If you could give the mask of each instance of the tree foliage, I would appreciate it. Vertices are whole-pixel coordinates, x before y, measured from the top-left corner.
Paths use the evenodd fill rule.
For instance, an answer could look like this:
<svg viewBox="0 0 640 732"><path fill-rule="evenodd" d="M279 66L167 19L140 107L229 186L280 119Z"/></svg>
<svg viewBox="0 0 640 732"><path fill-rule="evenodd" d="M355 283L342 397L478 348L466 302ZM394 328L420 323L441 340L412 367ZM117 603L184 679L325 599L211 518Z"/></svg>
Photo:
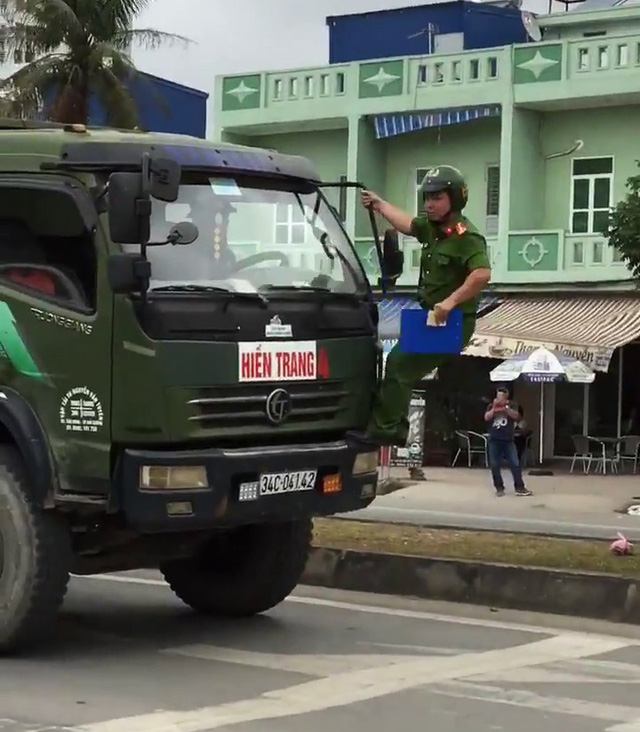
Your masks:
<svg viewBox="0 0 640 732"><path fill-rule="evenodd" d="M607 228L603 233L608 239L608 244L619 252L623 261L627 264L634 278L640 278L640 173L628 178L626 182L627 193L624 199L618 202L616 206L610 213ZM636 162L640 168L640 161Z"/></svg>
<svg viewBox="0 0 640 732"><path fill-rule="evenodd" d="M48 118L54 121L68 123L87 123L90 112L90 101L93 93L106 112L108 125L124 128L133 128L139 125L138 111L128 88L130 81L140 77L129 55L132 45L136 43L148 48L156 48L167 42L189 42L187 38L150 29L133 29L133 23L137 17L153 0L11 0L7 14L8 25L6 30L8 51L26 54L35 59L0 83L3 111L7 116L32 117L40 115L44 104L48 109Z"/></svg>

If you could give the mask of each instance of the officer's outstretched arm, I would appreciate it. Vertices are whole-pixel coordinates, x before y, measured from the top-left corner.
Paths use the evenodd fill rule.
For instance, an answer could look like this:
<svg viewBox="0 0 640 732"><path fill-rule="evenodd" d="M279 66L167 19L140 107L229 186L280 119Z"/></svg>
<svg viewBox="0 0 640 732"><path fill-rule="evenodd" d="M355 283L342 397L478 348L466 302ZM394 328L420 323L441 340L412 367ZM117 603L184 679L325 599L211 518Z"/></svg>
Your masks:
<svg viewBox="0 0 640 732"><path fill-rule="evenodd" d="M467 277L462 285L451 294L450 298L454 308L465 302L478 296L484 289L491 279L491 269L482 267L472 270Z"/></svg>
<svg viewBox="0 0 640 732"><path fill-rule="evenodd" d="M379 205L378 210L381 215L397 230L403 234L408 235L412 233L411 229L411 225L413 217L387 201L382 201Z"/></svg>
<svg viewBox="0 0 640 732"><path fill-rule="evenodd" d="M449 298L451 304L456 307L465 302L478 296L490 281L491 277L491 265L487 255L485 238L476 233L466 232L460 240L463 253L462 262L468 273L464 282Z"/></svg>

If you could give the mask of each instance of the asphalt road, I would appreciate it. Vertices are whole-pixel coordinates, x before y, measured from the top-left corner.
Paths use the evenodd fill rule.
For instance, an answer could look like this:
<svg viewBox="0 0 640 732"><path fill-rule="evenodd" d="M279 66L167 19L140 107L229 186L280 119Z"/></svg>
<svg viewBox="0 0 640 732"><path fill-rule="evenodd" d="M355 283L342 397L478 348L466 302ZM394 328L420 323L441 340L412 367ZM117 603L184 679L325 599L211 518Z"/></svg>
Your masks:
<svg viewBox="0 0 640 732"><path fill-rule="evenodd" d="M211 623L188 612L151 573L108 578L75 579L63 613L59 636L53 646L28 657L0 660L0 731L9 732L192 732L215 730L239 732L410 732L427 728L445 732L561 729L566 732L637 732L640 728L640 628L508 612L390 598L305 589L270 614L240 622Z"/></svg>

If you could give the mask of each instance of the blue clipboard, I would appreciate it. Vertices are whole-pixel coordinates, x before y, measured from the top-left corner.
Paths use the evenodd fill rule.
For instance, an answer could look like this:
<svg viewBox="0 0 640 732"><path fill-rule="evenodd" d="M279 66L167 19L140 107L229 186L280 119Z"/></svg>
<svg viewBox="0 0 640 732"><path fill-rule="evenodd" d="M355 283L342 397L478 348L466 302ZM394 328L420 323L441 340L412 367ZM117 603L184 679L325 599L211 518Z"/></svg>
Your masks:
<svg viewBox="0 0 640 732"><path fill-rule="evenodd" d="M459 354L462 350L462 324L463 317L461 309L455 309L450 312L445 325L428 325L427 321L429 313L427 309L420 308L418 309L403 309L400 314L400 334L398 346L400 352L408 353Z"/></svg>

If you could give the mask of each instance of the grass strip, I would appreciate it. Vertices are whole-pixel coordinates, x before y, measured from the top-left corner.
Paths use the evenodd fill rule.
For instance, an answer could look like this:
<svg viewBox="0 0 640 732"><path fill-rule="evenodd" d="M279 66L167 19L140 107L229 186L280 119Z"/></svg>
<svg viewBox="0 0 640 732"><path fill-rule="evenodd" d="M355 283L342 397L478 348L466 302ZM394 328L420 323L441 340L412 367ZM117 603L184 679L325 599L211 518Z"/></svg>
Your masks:
<svg viewBox="0 0 640 732"><path fill-rule="evenodd" d="M337 519L315 519L314 546L371 552L469 560L578 571L586 571L640 577L640 554L616 556L609 553L609 542L551 538L517 534L424 528L426 527Z"/></svg>

